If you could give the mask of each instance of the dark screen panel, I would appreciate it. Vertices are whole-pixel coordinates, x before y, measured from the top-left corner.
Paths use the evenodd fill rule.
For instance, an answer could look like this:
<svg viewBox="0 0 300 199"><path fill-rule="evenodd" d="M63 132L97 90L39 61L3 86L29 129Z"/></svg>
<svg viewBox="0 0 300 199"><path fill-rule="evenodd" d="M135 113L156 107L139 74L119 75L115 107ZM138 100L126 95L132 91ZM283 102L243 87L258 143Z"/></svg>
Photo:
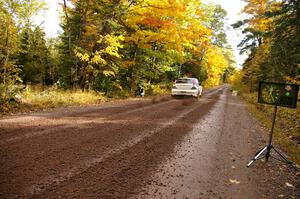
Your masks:
<svg viewBox="0 0 300 199"><path fill-rule="evenodd" d="M297 101L299 89L299 86L295 84L278 83L270 82L259 82L258 102L260 103L286 107L292 108L296 108L297 106Z"/></svg>

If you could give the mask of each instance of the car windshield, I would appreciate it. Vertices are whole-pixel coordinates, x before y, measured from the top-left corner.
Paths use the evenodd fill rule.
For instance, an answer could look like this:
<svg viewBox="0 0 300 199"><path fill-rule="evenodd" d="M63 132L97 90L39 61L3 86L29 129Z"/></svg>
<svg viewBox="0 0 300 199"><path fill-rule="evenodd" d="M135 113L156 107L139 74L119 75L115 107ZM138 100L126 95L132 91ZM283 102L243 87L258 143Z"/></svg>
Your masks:
<svg viewBox="0 0 300 199"><path fill-rule="evenodd" d="M190 83L191 84L195 82L195 80L191 79L179 79L174 82L176 83Z"/></svg>

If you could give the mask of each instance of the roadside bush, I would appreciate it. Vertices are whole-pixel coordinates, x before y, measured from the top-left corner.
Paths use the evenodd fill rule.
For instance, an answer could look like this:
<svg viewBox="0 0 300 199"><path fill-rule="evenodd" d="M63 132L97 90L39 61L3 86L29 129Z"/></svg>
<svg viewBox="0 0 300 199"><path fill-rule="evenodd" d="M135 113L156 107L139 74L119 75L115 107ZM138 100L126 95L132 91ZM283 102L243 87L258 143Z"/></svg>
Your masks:
<svg viewBox="0 0 300 199"><path fill-rule="evenodd" d="M150 95L161 95L170 93L170 89L165 85L161 85L157 84L157 85L144 84L145 94L145 95L149 96Z"/></svg>
<svg viewBox="0 0 300 199"><path fill-rule="evenodd" d="M19 77L20 68L15 65L11 63L7 63L6 65L4 64L0 64L0 112L8 112L11 108L11 100L15 99L16 96L19 92L21 87L17 85L22 82L20 78Z"/></svg>

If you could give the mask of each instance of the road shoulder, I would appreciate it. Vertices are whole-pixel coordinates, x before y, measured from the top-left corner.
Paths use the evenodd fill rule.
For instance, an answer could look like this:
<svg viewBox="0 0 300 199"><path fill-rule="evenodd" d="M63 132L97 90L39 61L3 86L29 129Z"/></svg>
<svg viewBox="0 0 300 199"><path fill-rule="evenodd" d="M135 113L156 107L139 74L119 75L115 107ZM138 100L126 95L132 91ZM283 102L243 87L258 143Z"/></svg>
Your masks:
<svg viewBox="0 0 300 199"><path fill-rule="evenodd" d="M233 96L228 92L226 96L225 105L225 111L226 119L220 139L217 151L217 156L216 167L214 171L215 175L220 176L217 183L217 187L215 195L224 198L300 198L300 182L299 175L284 164L273 159L266 163L262 160L256 162L249 168L246 167L247 162L251 159L257 150L266 145L268 133L262 128L260 124L248 111L245 104L237 97Z"/></svg>

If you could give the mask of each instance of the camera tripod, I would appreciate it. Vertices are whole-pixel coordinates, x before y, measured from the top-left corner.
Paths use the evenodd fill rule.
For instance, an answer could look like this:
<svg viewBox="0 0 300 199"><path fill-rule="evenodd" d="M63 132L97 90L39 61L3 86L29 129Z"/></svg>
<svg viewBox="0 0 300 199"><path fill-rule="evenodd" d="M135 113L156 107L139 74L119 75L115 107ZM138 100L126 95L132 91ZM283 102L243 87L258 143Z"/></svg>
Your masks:
<svg viewBox="0 0 300 199"><path fill-rule="evenodd" d="M270 133L269 140L268 144L260 150L255 154L253 159L247 164L247 168L248 167L257 160L264 158L265 158L266 162L268 161L271 156L271 150L273 149L276 154L278 154L281 159L275 158L273 155L272 157L277 160L281 161L287 164L293 168L294 170L298 171L298 167L294 166L293 162L290 161L282 154L272 145L273 134L275 123L276 116L277 110L277 106L275 106L274 109L272 125Z"/></svg>

